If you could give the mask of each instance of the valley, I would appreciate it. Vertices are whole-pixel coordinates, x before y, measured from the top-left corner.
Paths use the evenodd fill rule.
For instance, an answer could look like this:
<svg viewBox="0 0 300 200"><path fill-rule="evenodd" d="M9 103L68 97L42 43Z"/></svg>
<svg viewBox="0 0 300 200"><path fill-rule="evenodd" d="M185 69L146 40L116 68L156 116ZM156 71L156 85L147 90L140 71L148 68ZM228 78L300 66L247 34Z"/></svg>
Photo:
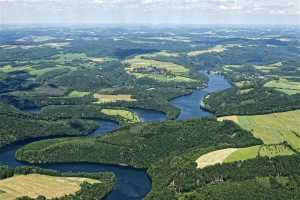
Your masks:
<svg viewBox="0 0 300 200"><path fill-rule="evenodd" d="M21 200L39 199L38 195L65 200L73 199L144 200L241 199L242 193L244 199L254 198L259 200L270 199L296 199L300 197L299 142L298 129L300 98L298 91L300 62L299 29L271 27L237 27L233 28L211 27L163 28L155 30L145 27L122 27L118 32L113 28L98 27L85 29L64 27L59 33L46 27L40 30L29 28L19 31L9 29L0 31L0 169L0 197L9 194L11 182L25 183L29 181L30 187L46 179L54 184L35 193L29 190L17 192ZM60 186L58 180L64 180L66 192L52 197ZM70 178L86 181L68 185Z"/></svg>

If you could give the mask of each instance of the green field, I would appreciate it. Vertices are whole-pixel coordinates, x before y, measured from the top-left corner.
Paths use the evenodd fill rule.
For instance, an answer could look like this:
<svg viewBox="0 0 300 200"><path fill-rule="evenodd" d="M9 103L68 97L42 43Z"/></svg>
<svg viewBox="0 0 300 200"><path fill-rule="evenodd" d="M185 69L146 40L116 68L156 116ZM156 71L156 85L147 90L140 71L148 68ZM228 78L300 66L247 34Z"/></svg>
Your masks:
<svg viewBox="0 0 300 200"><path fill-rule="evenodd" d="M267 65L254 65L255 69L259 70L259 71L268 73L275 69L277 69L277 68L282 66L283 65L282 62L279 62L275 63Z"/></svg>
<svg viewBox="0 0 300 200"><path fill-rule="evenodd" d="M224 160L225 163L229 163L231 162L245 160L249 159L253 159L257 157L257 156L266 157L274 157L278 156L291 155L295 154L289 147L283 144L276 144L272 145L260 145L251 147L243 148L240 149L234 152Z"/></svg>
<svg viewBox="0 0 300 200"><path fill-rule="evenodd" d="M137 101L132 95L128 94L116 94L118 95L103 94L95 93L94 96L95 99L97 99L96 104L109 103L121 101L129 102L133 102Z"/></svg>
<svg viewBox="0 0 300 200"><path fill-rule="evenodd" d="M164 82L176 81L181 82L191 82L196 81L188 77L189 71L191 71L187 68L181 65L176 64L171 62L164 62L156 60L150 59L146 59L144 58L150 55L146 54L145 56L141 55L142 56L135 56L134 58L128 59L124 62L129 65L126 69L127 73L133 75L138 78L148 78Z"/></svg>
<svg viewBox="0 0 300 200"><path fill-rule="evenodd" d="M143 57L151 58L158 57L178 57L180 56L179 53L175 52L165 51L161 51L159 52L148 54L144 54Z"/></svg>
<svg viewBox="0 0 300 200"><path fill-rule="evenodd" d="M275 80L267 82L264 86L269 88L273 88L277 90L285 93L289 95L298 94L300 93L300 82L297 82L289 80L284 78L280 78L279 80Z"/></svg>
<svg viewBox="0 0 300 200"><path fill-rule="evenodd" d="M68 95L68 97L83 97L90 94L89 92L84 92L73 90L75 91L71 91Z"/></svg>
<svg viewBox="0 0 300 200"><path fill-rule="evenodd" d="M300 151L300 110L294 110L296 111L291 111L279 113L275 113L263 115L243 116L231 116L219 118L220 121L225 119L234 121L240 125L243 128L253 133L256 138L263 140L264 144L280 144L286 141L291 147L297 151ZM287 154L291 153L289 151Z"/></svg>
<svg viewBox="0 0 300 200"><path fill-rule="evenodd" d="M215 46L211 48L206 50L192 51L187 54L188 56L193 57L208 53L220 53L226 50L226 48L222 45L218 45L216 46Z"/></svg>
<svg viewBox="0 0 300 200"><path fill-rule="evenodd" d="M255 146L251 147L243 148L237 150L227 157L224 161L226 163L237 161L251 159L257 157L260 146Z"/></svg>
<svg viewBox="0 0 300 200"><path fill-rule="evenodd" d="M45 73L57 70L64 69L64 68L72 70L74 69L73 67L61 66L45 68L41 69L37 69L32 66L28 65L29 66L19 67L14 67L10 65L6 65L6 66L0 68L0 72L8 73L19 72L26 72L30 74L31 75L35 76L39 76L45 74Z"/></svg>
<svg viewBox="0 0 300 200"><path fill-rule="evenodd" d="M102 113L107 115L110 116L116 116L120 117L129 123L135 123L140 122L140 120L138 116L138 115L133 112L127 110L119 109L102 109L101 111Z"/></svg>
<svg viewBox="0 0 300 200"><path fill-rule="evenodd" d="M240 149L234 152L229 156L225 160L225 162L230 162L250 159L254 158L258 156L263 156L272 157L284 155L292 155L296 153L293 151L300 151L300 133L299 129L300 119L300 110L262 115L250 116L232 116L222 117L217 120L221 121L226 120L230 120L235 122L245 129L251 132L257 138L262 139L265 145L256 146L245 148Z"/></svg>
<svg viewBox="0 0 300 200"><path fill-rule="evenodd" d="M277 145L263 145L259 150L259 154L260 156L264 156L273 157L283 155L292 155L296 153L293 151L287 146L283 144L279 144Z"/></svg>
<svg viewBox="0 0 300 200"><path fill-rule="evenodd" d="M238 123L241 127L246 129L252 132L254 136L263 140L265 144L276 144L281 143L285 141L289 143L292 147L298 151L300 150L300 136L299 138L300 132L300 110L295 110L297 111L292 111L280 113L276 113L264 115L248 116L238 116Z"/></svg>

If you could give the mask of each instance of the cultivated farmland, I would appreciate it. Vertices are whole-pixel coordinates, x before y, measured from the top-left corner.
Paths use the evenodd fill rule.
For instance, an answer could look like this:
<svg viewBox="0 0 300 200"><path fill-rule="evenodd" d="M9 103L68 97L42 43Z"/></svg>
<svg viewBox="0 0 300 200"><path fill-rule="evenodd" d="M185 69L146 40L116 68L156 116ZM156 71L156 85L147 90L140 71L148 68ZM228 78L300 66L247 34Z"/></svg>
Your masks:
<svg viewBox="0 0 300 200"><path fill-rule="evenodd" d="M87 182L92 184L99 183L99 181L91 179L75 177L58 177L50 176L35 174L31 174L29 175L17 175L0 181L0 191L3 191L3 193L0 192L0 199L7 200L13 200L19 197L28 196L32 198L36 198L40 195L44 196L48 198L52 198L61 197L65 195L72 194L80 190L80 183Z"/></svg>
<svg viewBox="0 0 300 200"><path fill-rule="evenodd" d="M120 101L133 102L137 100L131 95L127 94L112 95L106 94L100 94L96 93L95 95L94 93L94 98L98 99L97 100L96 104L97 103L108 103Z"/></svg>

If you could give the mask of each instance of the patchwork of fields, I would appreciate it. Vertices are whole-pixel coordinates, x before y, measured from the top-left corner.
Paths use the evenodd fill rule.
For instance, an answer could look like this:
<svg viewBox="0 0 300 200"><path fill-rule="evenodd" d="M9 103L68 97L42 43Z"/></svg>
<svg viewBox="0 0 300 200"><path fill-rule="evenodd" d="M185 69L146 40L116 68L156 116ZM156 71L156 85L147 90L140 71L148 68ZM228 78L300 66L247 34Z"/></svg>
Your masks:
<svg viewBox="0 0 300 200"><path fill-rule="evenodd" d="M164 62L156 60L151 59L149 58L150 54L148 54L144 56L143 55L135 56L134 58L128 59L124 62L129 65L126 69L129 74L133 75L138 78L148 78L164 82L175 82L173 81L182 82L192 82L197 81L188 77L189 73L189 69L181 65L176 64L171 62ZM160 54L166 55L166 53L162 53ZM154 56L158 54L153 54L153 56ZM169 52L167 55L170 56Z"/></svg>
<svg viewBox="0 0 300 200"><path fill-rule="evenodd" d="M289 95L298 94L300 93L300 82L297 82L283 78L281 78L277 80L273 80L268 82L264 85L266 87L273 88L277 90L285 93Z"/></svg>
<svg viewBox="0 0 300 200"><path fill-rule="evenodd" d="M287 155L292 155L300 151L300 110L294 110L296 111L291 111L279 113L275 113L263 115L243 116L231 116L221 117L217 119L220 121L228 120L236 122L242 128L249 131L257 138L261 139L265 144L251 147L237 149L231 152L229 151L226 149L208 153L199 157L197 161L198 167L202 168L206 166L213 165L217 163L225 163L256 158L258 156L263 156L271 157ZM224 156L213 156L218 154L223 151L230 152ZM207 158L209 161L208 163Z"/></svg>

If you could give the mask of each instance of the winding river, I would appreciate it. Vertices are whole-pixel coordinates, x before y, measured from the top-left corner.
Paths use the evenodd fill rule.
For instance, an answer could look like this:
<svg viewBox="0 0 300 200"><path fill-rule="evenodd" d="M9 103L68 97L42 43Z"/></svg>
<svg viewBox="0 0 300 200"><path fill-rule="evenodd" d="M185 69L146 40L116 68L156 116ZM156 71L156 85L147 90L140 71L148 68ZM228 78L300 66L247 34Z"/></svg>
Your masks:
<svg viewBox="0 0 300 200"><path fill-rule="evenodd" d="M106 198L106 200L142 200L151 189L151 181L145 170L141 170L130 167L126 167L100 164L80 163L67 163L65 164L55 164L37 165L40 167L56 170L64 172L68 171L77 172L100 172L109 171L114 173L117 177L117 182L113 190ZM181 110L181 114L178 116L177 120L183 120L208 116L212 114L200 108L200 103L203 98L210 93L224 90L231 87L224 77L214 74L209 74L205 73L209 79L208 86L203 89L195 90L192 94L183 96L173 99L170 103ZM14 156L16 151L23 146L36 141L43 140L38 138L24 141L11 145L7 146L0 150L0 164L8 165L12 167L27 165L25 163L16 161ZM150 110L138 109L134 109L134 110L144 122L153 121L163 121L167 118L163 113ZM93 137L108 133L118 128L118 124L115 122L107 120L97 120L101 126L88 136ZM38 112L37 110L33 110L33 112Z"/></svg>

